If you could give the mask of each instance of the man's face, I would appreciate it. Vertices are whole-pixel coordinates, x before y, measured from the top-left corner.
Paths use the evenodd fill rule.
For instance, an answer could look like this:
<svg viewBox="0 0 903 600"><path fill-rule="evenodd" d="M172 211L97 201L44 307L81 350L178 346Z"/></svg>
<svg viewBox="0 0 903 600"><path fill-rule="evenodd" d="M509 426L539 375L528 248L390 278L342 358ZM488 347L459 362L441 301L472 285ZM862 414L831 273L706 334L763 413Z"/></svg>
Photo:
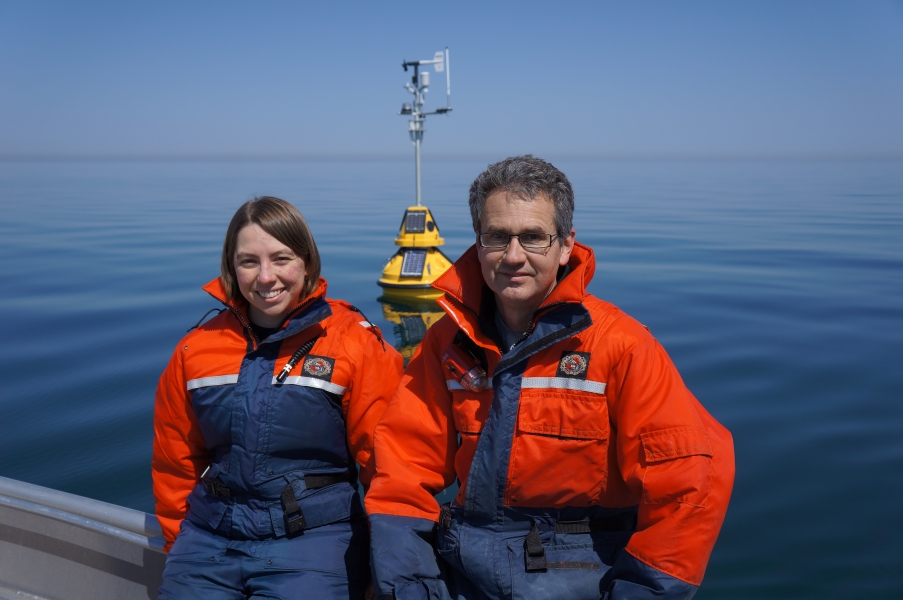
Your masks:
<svg viewBox="0 0 903 600"><path fill-rule="evenodd" d="M559 267L567 263L575 241L573 228L567 238L555 238L548 249L526 251L521 245L518 238L511 238L507 248L495 249L481 247L477 238L477 244L482 273L487 284L495 293L502 310L516 313L531 312L538 307L554 287ZM533 199L523 199L504 190L497 190L487 197L481 217L481 233L499 232L508 234L539 233L555 234L554 204L546 195L542 194Z"/></svg>

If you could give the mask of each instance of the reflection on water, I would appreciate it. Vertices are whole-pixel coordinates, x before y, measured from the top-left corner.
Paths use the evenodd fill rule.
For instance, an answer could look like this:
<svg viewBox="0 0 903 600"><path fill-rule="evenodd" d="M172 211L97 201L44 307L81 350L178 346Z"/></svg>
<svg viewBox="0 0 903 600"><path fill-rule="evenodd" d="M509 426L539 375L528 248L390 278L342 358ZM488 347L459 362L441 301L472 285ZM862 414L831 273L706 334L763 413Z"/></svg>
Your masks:
<svg viewBox="0 0 903 600"><path fill-rule="evenodd" d="M394 345L402 355L406 366L410 359L429 328L445 314L434 300L416 300L405 298L396 298L386 294L377 298L382 306L384 319L392 324L394 339Z"/></svg>

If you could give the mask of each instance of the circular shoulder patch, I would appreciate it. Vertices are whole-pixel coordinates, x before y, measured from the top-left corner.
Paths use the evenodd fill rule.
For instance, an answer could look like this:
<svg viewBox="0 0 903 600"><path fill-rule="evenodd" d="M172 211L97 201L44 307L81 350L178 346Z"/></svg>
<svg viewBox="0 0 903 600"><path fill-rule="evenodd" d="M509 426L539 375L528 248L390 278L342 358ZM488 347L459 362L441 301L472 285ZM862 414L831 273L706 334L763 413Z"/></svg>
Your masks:
<svg viewBox="0 0 903 600"><path fill-rule="evenodd" d="M575 353L563 356L560 362L559 367L563 373L572 376L582 375L586 370L589 363L586 358L580 354Z"/></svg>
<svg viewBox="0 0 903 600"><path fill-rule="evenodd" d="M315 377L323 377L329 375L332 370L332 366L330 362L320 357L311 357L306 360L303 366L303 371Z"/></svg>

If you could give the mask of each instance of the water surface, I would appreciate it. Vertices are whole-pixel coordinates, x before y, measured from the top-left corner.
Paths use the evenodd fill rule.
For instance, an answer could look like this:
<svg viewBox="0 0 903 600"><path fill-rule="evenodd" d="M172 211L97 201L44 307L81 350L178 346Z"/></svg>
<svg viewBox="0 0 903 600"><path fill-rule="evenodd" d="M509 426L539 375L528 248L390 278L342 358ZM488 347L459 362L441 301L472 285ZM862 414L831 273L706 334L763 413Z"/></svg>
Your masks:
<svg viewBox="0 0 903 600"><path fill-rule="evenodd" d="M732 503L698 598L903 598L903 367L903 164L874 162L559 162L577 191L577 238L595 249L598 265L589 291L613 302L651 328L669 352L692 391L735 436L737 476ZM199 289L217 274L222 235L235 208L254 195L273 194L294 202L306 215L320 247L331 296L350 300L400 343L398 326L385 320L375 280L389 255L404 207L412 200L412 166L405 162L42 163L0 162L0 340L0 475L15 478L153 512L149 470L154 385L178 339L216 302ZM484 162L425 162L423 199L434 212L447 243L443 250L454 259L473 242L465 194Z"/></svg>

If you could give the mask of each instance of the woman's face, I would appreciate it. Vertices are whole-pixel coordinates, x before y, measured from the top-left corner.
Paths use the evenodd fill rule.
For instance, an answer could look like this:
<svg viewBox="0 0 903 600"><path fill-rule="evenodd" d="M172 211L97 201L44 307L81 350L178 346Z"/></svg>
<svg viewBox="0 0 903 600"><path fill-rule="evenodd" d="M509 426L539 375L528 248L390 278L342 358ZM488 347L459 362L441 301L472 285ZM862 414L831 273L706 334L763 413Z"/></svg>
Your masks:
<svg viewBox="0 0 903 600"><path fill-rule="evenodd" d="M299 303L306 278L306 265L305 260L254 223L243 228L238 232L236 252L234 258L234 267L240 292L250 304L250 319L259 326L269 328L278 326L287 313Z"/></svg>

